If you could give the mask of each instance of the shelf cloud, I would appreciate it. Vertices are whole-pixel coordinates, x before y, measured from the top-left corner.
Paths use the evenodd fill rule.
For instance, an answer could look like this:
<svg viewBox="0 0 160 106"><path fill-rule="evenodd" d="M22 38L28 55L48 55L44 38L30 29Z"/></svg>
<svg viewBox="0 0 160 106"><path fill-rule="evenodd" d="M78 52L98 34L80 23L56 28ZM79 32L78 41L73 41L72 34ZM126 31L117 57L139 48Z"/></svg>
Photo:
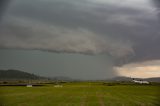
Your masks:
<svg viewBox="0 0 160 106"><path fill-rule="evenodd" d="M159 27L160 29L159 12L158 12L160 3L158 1L155 6L155 0L124 0L126 1L118 0L66 0L33 0L18 0L14 1L10 1L7 8L5 8L5 12L3 15L0 25L0 48L16 49L39 50L60 53L77 53L91 55L104 54L109 55L114 58L116 65L122 65L134 62L138 62L152 60L156 60L160 59L160 34Z"/></svg>

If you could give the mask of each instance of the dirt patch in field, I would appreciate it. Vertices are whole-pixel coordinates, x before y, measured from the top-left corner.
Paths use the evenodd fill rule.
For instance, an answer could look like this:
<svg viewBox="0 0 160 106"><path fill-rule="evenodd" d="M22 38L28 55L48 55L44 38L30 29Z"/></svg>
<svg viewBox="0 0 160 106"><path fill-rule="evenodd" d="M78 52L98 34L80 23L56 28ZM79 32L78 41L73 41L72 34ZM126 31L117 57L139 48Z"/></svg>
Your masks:
<svg viewBox="0 0 160 106"><path fill-rule="evenodd" d="M97 92L96 94L98 98L100 106L105 106L103 96L104 95L100 94Z"/></svg>

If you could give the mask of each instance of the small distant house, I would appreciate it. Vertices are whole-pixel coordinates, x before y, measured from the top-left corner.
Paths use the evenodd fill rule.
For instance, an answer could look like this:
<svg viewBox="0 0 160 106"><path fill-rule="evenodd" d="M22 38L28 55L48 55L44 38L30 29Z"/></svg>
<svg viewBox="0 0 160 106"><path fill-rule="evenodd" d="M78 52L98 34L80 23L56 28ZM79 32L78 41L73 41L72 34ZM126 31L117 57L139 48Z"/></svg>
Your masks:
<svg viewBox="0 0 160 106"><path fill-rule="evenodd" d="M64 87L61 85L54 85L54 87L59 88L60 87Z"/></svg>
<svg viewBox="0 0 160 106"><path fill-rule="evenodd" d="M33 85L29 84L27 85L25 86L27 87L33 87Z"/></svg>

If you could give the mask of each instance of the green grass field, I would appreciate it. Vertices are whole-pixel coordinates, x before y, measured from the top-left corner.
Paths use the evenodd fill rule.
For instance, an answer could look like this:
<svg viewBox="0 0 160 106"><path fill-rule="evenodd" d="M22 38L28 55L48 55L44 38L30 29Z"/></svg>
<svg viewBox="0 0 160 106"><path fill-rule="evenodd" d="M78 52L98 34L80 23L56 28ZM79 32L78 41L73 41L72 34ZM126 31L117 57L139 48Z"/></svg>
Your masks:
<svg viewBox="0 0 160 106"><path fill-rule="evenodd" d="M60 88L56 88L52 85L49 85L37 87L28 88L24 86L19 87L13 86L8 86L10 87L5 86L1 86L0 89L0 94L1 106L160 106L160 97L159 93L160 89L160 86L150 85L118 85L110 86L104 85L101 83L88 83L82 82L84 83L67 83L63 85L64 86Z"/></svg>

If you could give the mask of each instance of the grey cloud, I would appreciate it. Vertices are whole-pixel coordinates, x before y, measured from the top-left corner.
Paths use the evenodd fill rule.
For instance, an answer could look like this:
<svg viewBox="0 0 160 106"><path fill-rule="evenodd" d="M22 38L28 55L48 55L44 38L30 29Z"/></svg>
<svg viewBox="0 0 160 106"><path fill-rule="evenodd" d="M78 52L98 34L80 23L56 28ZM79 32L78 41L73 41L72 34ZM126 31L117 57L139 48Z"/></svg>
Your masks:
<svg viewBox="0 0 160 106"><path fill-rule="evenodd" d="M12 16L12 21L10 22L5 22L5 24L1 30L1 35L0 39L1 43L0 43L2 48L8 48L27 49L46 50L46 51L59 52L73 53L92 54L109 54L117 58L132 54L134 52L131 47L131 45L129 42L125 43L119 41L108 37L101 36L86 29L80 28L71 29L64 27L51 25L22 18L15 18L15 20ZM112 43L112 42L116 42L117 43Z"/></svg>
<svg viewBox="0 0 160 106"><path fill-rule="evenodd" d="M115 63L122 64L132 62L149 60L156 59L160 59L160 47L157 45L160 45L160 34L159 29L160 25L158 19L157 12L152 10L159 8L157 5L157 7L152 5L149 0L144 0L140 1L136 0L127 0L123 1L119 0L80 0L82 1L74 0L34 0L17 0L11 3L9 8L5 15L4 22L1 26L1 47L8 48L40 49L56 52L70 52L74 53L95 54L101 53L108 54L118 59ZM13 20L17 17L17 21Z"/></svg>
<svg viewBox="0 0 160 106"><path fill-rule="evenodd" d="M7 7L7 5L10 0L1 0L0 3L0 20L2 17L4 12L6 7Z"/></svg>
<svg viewBox="0 0 160 106"><path fill-rule="evenodd" d="M159 18L160 21L160 1L158 0L153 0L153 3L156 7L154 10L157 14Z"/></svg>

